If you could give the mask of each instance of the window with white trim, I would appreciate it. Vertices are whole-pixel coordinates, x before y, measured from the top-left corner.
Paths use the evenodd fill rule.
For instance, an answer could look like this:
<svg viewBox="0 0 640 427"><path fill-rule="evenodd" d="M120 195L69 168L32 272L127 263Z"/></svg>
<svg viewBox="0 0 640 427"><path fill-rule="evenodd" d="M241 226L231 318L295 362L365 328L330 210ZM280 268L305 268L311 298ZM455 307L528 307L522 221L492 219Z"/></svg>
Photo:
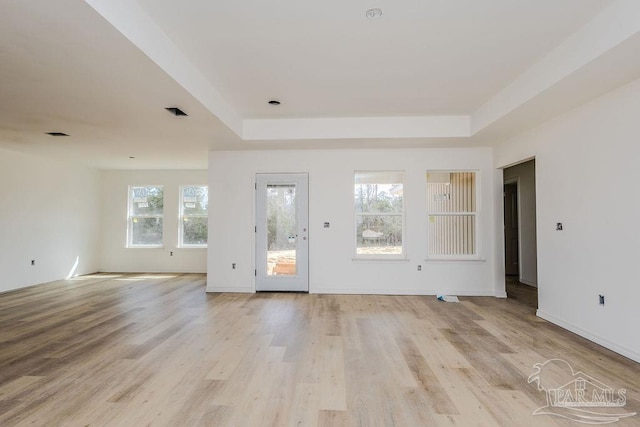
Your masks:
<svg viewBox="0 0 640 427"><path fill-rule="evenodd" d="M163 186L129 186L128 234L127 243L127 247L163 247L163 227L164 195Z"/></svg>
<svg viewBox="0 0 640 427"><path fill-rule="evenodd" d="M355 235L356 258L401 258L405 252L403 245L404 227L403 193L404 177L404 171L356 171L354 179Z"/></svg>
<svg viewBox="0 0 640 427"><path fill-rule="evenodd" d="M477 173L472 171L428 171L426 174L427 190L428 236L428 253L430 258L472 259L477 257Z"/></svg>
<svg viewBox="0 0 640 427"><path fill-rule="evenodd" d="M180 193L179 232L179 247L207 247L208 229L208 186L180 186Z"/></svg>

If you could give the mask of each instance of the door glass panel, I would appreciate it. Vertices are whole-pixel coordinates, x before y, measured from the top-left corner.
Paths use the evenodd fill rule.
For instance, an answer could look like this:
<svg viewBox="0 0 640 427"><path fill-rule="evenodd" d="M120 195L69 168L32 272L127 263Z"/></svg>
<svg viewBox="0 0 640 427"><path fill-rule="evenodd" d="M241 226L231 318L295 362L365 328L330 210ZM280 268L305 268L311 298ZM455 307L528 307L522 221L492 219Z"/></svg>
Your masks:
<svg viewBox="0 0 640 427"><path fill-rule="evenodd" d="M267 210L266 214L267 222L266 232L267 236L267 275L286 275L295 276L297 272L296 257L297 238L296 209L296 184L268 184L266 190Z"/></svg>

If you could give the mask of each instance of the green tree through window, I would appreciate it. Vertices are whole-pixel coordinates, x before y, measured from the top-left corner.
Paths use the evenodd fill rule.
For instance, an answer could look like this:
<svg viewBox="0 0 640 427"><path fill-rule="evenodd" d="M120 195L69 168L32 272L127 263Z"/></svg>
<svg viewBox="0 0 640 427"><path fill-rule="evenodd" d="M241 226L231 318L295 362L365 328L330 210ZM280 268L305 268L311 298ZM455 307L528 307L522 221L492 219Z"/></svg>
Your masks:
<svg viewBox="0 0 640 427"><path fill-rule="evenodd" d="M185 247L206 247L208 239L208 186L180 186L180 246Z"/></svg>
<svg viewBox="0 0 640 427"><path fill-rule="evenodd" d="M131 186L129 189L129 220L128 247L134 247L139 246L143 247L154 246L162 246L163 242L163 222L164 200L164 192L162 186Z"/></svg>
<svg viewBox="0 0 640 427"><path fill-rule="evenodd" d="M404 176L403 172L388 171L374 172L355 172L354 189L354 196L356 239L356 255L360 256L399 255L403 254L403 184Z"/></svg>

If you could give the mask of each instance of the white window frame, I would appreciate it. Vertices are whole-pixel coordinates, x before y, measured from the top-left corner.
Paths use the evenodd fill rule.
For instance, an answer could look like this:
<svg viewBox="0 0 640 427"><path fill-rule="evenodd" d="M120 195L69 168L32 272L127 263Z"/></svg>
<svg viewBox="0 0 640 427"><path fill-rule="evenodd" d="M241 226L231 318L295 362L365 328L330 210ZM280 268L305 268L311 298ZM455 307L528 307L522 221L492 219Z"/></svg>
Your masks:
<svg viewBox="0 0 640 427"><path fill-rule="evenodd" d="M465 261L467 260L472 261L482 260L480 252L480 236L479 221L481 209L481 200L480 196L481 180L481 175L479 170L467 169L458 169L444 170L428 169L425 174L425 194L426 192L426 186L428 183L427 174L432 173L474 173L475 177L475 212L449 212L429 211L427 207L426 222L427 220L427 261L432 260L436 261L440 260ZM431 255L429 244L430 240L429 231L429 222L431 216L472 216L474 219L474 228L475 232L474 241L474 254L462 254L458 255L454 254L449 255L441 254Z"/></svg>
<svg viewBox="0 0 640 427"><path fill-rule="evenodd" d="M164 185L148 184L142 185L128 185L128 202L127 235L126 248L164 248L164 242ZM142 187L154 187L161 188L163 192L163 210L162 214L134 215L133 211L134 203L134 198L133 189ZM162 242L158 244L135 244L132 242L133 238L133 218L158 218L162 219L163 227Z"/></svg>
<svg viewBox="0 0 640 427"><path fill-rule="evenodd" d="M353 204L354 220L354 256L353 260L397 260L406 261L407 257L406 250L406 240L405 199L404 194L406 187L406 171L402 170L357 170L353 172L352 193L352 198L354 194L356 182L355 181L357 174L365 173L374 174L378 173L383 174L392 174L394 173L401 174L402 178L403 197L402 198L402 212L398 213L392 213L388 212L380 213L361 213L357 212L355 204ZM400 217L402 225L402 245L400 254L357 254L358 244L358 218L366 216L396 216ZM388 183L380 182L376 184L392 184Z"/></svg>
<svg viewBox="0 0 640 427"><path fill-rule="evenodd" d="M178 248L207 248L209 243L203 244L188 244L184 243L184 218L208 218L208 206L207 209L207 214L184 214L184 189L190 187L206 187L208 191L208 185L204 184L195 184L191 185L179 185L179 200L178 223Z"/></svg>

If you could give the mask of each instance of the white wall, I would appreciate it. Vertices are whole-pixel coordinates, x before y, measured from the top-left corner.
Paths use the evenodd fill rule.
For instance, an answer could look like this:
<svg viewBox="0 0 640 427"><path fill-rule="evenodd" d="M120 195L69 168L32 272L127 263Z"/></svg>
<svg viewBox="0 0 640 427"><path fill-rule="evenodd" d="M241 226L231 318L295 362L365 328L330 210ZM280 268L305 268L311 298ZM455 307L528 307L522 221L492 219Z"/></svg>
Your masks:
<svg viewBox="0 0 640 427"><path fill-rule="evenodd" d="M217 242L208 249L208 291L254 292L255 246L255 194L254 185L256 173L309 172L309 209L310 293L325 293L436 294L443 293L463 295L504 295L504 277L496 277L495 266L494 173L491 149L461 149L363 150L264 151L209 152L209 184L211 203L225 208L211 210L209 218L209 242ZM425 172L438 169L449 170L479 170L481 188L479 230L481 261L425 261L427 253L426 193ZM409 261L354 261L354 236L353 175L355 170L405 170L404 190L406 231L405 245ZM331 224L331 228L322 228L325 221ZM237 263L237 269L230 268L232 263ZM422 271L417 271L417 265L422 265Z"/></svg>
<svg viewBox="0 0 640 427"><path fill-rule="evenodd" d="M504 169L504 183L515 180L518 185L519 246L519 266L520 270L519 281L531 286L537 286L537 255L536 232L536 204L535 181L535 161L531 160L524 163Z"/></svg>
<svg viewBox="0 0 640 427"><path fill-rule="evenodd" d="M183 171L163 170L161 171L102 171L103 211L100 271L107 272L206 272L206 257L207 249L199 248L178 248L178 229L179 185L207 185L207 171ZM126 248L128 195L128 185L164 185L164 191L163 248Z"/></svg>
<svg viewBox="0 0 640 427"><path fill-rule="evenodd" d="M637 225L640 214L640 166L640 128L638 120L640 109L640 80L636 80L535 129L495 147L496 167L505 166L526 158L536 157L539 316L551 321L640 362L640 335L637 330L640 320L640 291L637 266L640 255L640 232ZM605 306L598 305L598 294L605 294ZM555 231L557 221L563 223L564 231Z"/></svg>
<svg viewBox="0 0 640 427"><path fill-rule="evenodd" d="M0 248L0 292L61 279L72 275L87 274L98 271L100 210L100 173L96 170L0 149ZM35 266L31 266L31 260L35 260Z"/></svg>

